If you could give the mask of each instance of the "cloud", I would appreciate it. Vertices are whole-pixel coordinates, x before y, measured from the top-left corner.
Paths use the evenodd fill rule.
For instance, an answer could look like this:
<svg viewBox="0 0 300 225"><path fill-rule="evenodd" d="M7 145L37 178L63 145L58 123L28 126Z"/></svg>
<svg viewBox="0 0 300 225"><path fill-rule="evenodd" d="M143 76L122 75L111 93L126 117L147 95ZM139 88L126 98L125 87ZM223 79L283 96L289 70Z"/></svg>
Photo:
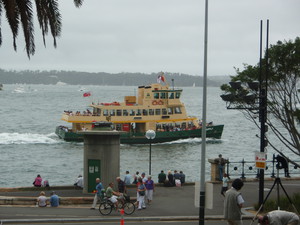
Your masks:
<svg viewBox="0 0 300 225"><path fill-rule="evenodd" d="M140 0L87 0L80 9L76 8L71 1L60 1L60 7L63 19L62 35L58 40L58 48L54 50L51 37L47 37L47 48L43 47L41 32L36 27L36 53L29 61L24 50L23 35L18 36L18 53L13 52L11 33L6 21L2 19L3 44L0 48L0 68L6 69L75 70L93 72L140 72L147 73L163 71L187 73L193 75L203 75L204 1L192 0L154 0L150 1ZM299 36L299 26L300 16L298 11L300 4L299 0L227 0L209 0L208 69L208 75L223 75L234 74L234 67L242 67L242 63L257 64L259 56L259 29L260 20L270 20L270 43L274 44L279 40L289 40Z"/></svg>

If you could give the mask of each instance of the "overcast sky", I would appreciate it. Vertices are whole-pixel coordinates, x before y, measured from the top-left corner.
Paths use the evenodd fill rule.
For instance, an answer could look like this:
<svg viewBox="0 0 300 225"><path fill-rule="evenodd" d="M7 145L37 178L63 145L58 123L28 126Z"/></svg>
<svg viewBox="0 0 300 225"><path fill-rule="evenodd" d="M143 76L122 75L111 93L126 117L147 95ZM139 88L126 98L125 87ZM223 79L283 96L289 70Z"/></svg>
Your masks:
<svg viewBox="0 0 300 225"><path fill-rule="evenodd" d="M47 37L47 48L43 46L41 33L37 25L35 30L36 54L29 60L24 49L23 36L21 32L18 38L18 49L16 53L13 49L11 32L4 17L1 18L3 42L0 48L0 68L4 69L25 70L71 70L93 72L108 72L112 73L125 72L138 72L149 73L162 71L183 73L193 75L203 75L204 35L204 0L86 0L81 8L76 8L71 0L60 0L60 8L63 19L62 35L58 40L58 48L53 48L53 41L51 36ZM242 68L244 63L255 65L259 59L259 42L260 20L264 21L264 32L266 28L266 20L270 19L270 44L274 44L279 40L293 40L300 35L300 0L209 0L208 51L208 76L219 75L235 75L234 67Z"/></svg>

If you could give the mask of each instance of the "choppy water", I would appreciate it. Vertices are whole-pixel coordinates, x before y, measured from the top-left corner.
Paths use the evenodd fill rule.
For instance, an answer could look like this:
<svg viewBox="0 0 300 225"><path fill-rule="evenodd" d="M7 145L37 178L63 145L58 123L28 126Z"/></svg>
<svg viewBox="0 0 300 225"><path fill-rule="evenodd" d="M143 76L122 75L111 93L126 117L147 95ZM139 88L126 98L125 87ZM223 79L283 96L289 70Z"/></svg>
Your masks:
<svg viewBox="0 0 300 225"><path fill-rule="evenodd" d="M137 87L120 86L116 87L106 86L45 85L4 85L4 90L0 92L0 113L1 117L0 130L0 187L30 186L37 173L49 180L50 185L72 185L77 176L83 172L83 143L68 143L61 140L54 134L55 126L68 124L60 120L63 110L84 111L91 101L107 102L122 101L125 95L135 95ZM212 121L216 124L224 124L225 126L222 139L217 141L208 140L206 148L207 158L215 158L220 153L231 160L254 160L254 151L259 151L259 140L256 136L260 131L237 110L227 110L224 103L219 96L220 92L219 88L208 88L207 121ZM183 170L187 177L188 181L200 180L201 139L194 139L182 140L168 143L152 145L152 173L157 174L162 170ZM128 169L132 174L136 171L148 171L149 145L139 145L135 146L121 145L121 166L120 173L122 177ZM202 88L183 88L182 100L185 104L189 115L193 115L201 118L202 108ZM88 98L82 97L82 90L91 91L92 96ZM207 162L207 179L209 179L210 166Z"/></svg>

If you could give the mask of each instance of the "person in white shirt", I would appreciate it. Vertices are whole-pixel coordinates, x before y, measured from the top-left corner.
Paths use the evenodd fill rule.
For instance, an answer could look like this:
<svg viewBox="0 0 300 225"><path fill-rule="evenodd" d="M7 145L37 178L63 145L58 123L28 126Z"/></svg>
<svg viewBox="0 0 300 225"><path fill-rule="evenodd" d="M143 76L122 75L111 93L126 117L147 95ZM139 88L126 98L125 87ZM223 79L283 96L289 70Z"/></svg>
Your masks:
<svg viewBox="0 0 300 225"><path fill-rule="evenodd" d="M225 198L225 193L228 189L228 183L229 179L226 173L225 172L222 180L222 186L221 193Z"/></svg>
<svg viewBox="0 0 300 225"><path fill-rule="evenodd" d="M83 188L83 179L82 175L79 175L77 179L74 184L74 186L76 186L82 188Z"/></svg>
<svg viewBox="0 0 300 225"><path fill-rule="evenodd" d="M299 216L294 213L282 210L275 210L273 211L272 211L263 216L259 216L258 219L259 224L264 225L268 225L266 224L273 225L298 225L299 221Z"/></svg>
<svg viewBox="0 0 300 225"><path fill-rule="evenodd" d="M43 192L40 192L40 195L37 200L37 205L40 207L46 207L47 205L47 197L45 196L45 192L41 191Z"/></svg>

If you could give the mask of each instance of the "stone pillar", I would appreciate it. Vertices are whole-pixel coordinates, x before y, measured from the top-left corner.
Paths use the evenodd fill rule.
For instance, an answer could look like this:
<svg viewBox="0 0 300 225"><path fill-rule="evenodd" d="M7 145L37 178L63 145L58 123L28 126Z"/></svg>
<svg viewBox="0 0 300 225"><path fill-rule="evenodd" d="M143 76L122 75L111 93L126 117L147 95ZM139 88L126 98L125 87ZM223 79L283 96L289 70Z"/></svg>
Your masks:
<svg viewBox="0 0 300 225"><path fill-rule="evenodd" d="M104 187L106 188L110 182L116 182L115 179L119 176L120 172L120 132L114 131L106 131L93 130L89 131L82 131L78 133L83 134L84 138L84 184L83 193L87 193L92 192L95 188L96 184L95 179L99 177Z"/></svg>
<svg viewBox="0 0 300 225"><path fill-rule="evenodd" d="M219 176L218 163L214 160L216 159L208 159L208 162L211 163L211 181L219 181L219 177L221 176Z"/></svg>

